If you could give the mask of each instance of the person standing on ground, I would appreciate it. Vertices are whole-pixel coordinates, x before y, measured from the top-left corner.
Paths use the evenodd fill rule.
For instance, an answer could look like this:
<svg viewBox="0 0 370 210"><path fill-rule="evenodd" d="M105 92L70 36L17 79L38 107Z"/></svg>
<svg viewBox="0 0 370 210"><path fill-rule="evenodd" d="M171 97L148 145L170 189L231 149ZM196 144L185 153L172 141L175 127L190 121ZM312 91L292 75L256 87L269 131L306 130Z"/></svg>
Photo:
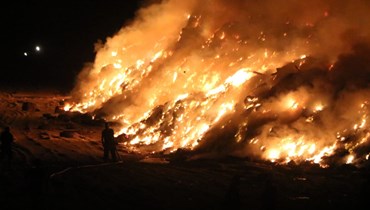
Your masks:
<svg viewBox="0 0 370 210"><path fill-rule="evenodd" d="M114 137L114 130L111 128L110 127L108 122L105 123L105 127L103 130L101 135L101 139L104 149L104 161L108 161L109 159L109 154L110 152L113 161L115 161L117 160L116 153L116 143Z"/></svg>
<svg viewBox="0 0 370 210"><path fill-rule="evenodd" d="M9 168L11 165L11 161L13 156L12 149L12 145L14 141L14 137L12 133L10 131L10 127L6 126L0 135L1 147L1 158L6 160Z"/></svg>

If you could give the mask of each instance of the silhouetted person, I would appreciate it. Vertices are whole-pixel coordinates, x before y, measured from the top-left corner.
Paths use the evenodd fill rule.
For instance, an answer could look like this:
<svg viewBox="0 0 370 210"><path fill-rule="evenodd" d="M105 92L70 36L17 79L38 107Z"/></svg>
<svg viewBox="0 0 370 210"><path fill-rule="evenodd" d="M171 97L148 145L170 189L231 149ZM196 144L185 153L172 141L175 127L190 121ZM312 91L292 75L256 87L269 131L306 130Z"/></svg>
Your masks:
<svg viewBox="0 0 370 210"><path fill-rule="evenodd" d="M10 131L10 127L6 126L8 127L3 128L5 129L1 132L0 136L1 144L1 158L5 160L8 168L10 169L11 165L11 161L13 156L12 147L13 141L14 143L14 138L11 132Z"/></svg>
<svg viewBox="0 0 370 210"><path fill-rule="evenodd" d="M110 152L113 161L115 161L117 160L116 153L116 143L114 137L114 133L113 129L109 127L109 123L105 122L105 127L102 132L101 137L102 142L104 149L104 160L107 161L109 160L109 154Z"/></svg>
<svg viewBox="0 0 370 210"><path fill-rule="evenodd" d="M272 182L271 178L268 178L265 183L265 186L262 195L262 209L265 210L272 210L276 209L277 192L277 188L276 187Z"/></svg>
<svg viewBox="0 0 370 210"><path fill-rule="evenodd" d="M225 199L222 207L224 207L221 209L231 209L229 210L236 209L241 209L240 189L240 178L242 178L238 175L234 175L236 176L233 176L231 182L227 191L225 195Z"/></svg>

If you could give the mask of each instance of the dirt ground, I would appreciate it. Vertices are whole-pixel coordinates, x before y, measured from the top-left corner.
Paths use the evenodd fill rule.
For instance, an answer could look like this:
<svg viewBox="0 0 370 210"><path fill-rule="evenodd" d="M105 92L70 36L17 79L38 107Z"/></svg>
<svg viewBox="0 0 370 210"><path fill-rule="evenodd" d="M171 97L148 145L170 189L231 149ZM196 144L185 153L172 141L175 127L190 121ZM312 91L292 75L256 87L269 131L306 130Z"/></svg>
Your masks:
<svg viewBox="0 0 370 210"><path fill-rule="evenodd" d="M322 209L338 209L359 207L367 202L369 193L368 171L351 168L324 169L311 166L279 166L266 163L251 162L247 160L228 158L216 160L199 160L188 162L171 163L140 160L130 155L122 155L123 161L112 163L99 163L70 166L66 163L58 166L51 163L43 163L35 167L24 167L18 166L9 172L1 172L1 204L7 208L26 209L33 206L39 209L107 209L119 208L126 209L141 209L145 208L160 209ZM235 177L239 178L239 182L234 182Z"/></svg>
<svg viewBox="0 0 370 210"><path fill-rule="evenodd" d="M232 157L213 158L188 161L171 156L151 156L130 153L121 146L119 150L120 162L102 162L102 149L99 139L102 123L91 121L88 116L56 113L56 107L63 103L65 96L35 96L24 94L1 94L0 104L0 122L2 126L9 125L16 139L13 149L14 155L11 170L3 160L0 166L0 197L1 209L143 209L147 208L156 209L328 209L360 208L368 202L370 193L369 174L368 168L356 168L350 165L322 168L316 165L304 164L277 165L272 163ZM30 102L28 109L23 105Z"/></svg>

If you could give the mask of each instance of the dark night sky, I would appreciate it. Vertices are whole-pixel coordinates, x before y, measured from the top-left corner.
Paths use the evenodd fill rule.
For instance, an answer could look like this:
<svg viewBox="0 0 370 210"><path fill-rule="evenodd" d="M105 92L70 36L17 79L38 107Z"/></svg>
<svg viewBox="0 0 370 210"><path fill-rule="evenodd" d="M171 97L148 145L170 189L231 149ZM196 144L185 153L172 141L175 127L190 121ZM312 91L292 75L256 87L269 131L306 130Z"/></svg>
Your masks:
<svg viewBox="0 0 370 210"><path fill-rule="evenodd" d="M100 39L105 42L106 38L113 35L124 25L133 19L135 13L138 9L143 4L143 0L86 0L64 1L58 0L56 1L11 1L1 7L3 53L2 60L3 65L1 69L0 84L1 88L12 89L40 90L45 89L56 90L64 92L68 92L73 88L77 74L80 72L86 62L93 62L95 56L94 51L94 43ZM34 50L37 45L41 47L40 53ZM23 55L24 52L28 52L28 56Z"/></svg>

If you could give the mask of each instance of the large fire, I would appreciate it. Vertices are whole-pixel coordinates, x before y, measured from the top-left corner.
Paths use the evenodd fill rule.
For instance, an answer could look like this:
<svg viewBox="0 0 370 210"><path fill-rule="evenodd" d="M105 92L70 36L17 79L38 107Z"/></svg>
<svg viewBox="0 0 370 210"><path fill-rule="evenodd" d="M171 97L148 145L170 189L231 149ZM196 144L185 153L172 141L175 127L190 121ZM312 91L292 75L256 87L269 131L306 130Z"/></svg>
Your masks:
<svg viewBox="0 0 370 210"><path fill-rule="evenodd" d="M233 1L215 0L195 1L169 0L149 6L140 10L135 21L121 29L117 34L107 40L104 46L98 46L95 63L80 73L78 84L73 92L74 101L66 105L65 110L91 113L95 116L120 123L121 129L116 131L116 137L125 134L129 136L129 141L122 145L133 151L144 153L171 152L182 149L257 157L279 163L307 161L325 166L334 163L347 163L361 164L369 158L370 127L368 122L370 93L369 84L370 60L369 33L368 25L370 5L366 0L344 1L319 0L309 1L284 1L280 4L274 0L260 1Z"/></svg>

